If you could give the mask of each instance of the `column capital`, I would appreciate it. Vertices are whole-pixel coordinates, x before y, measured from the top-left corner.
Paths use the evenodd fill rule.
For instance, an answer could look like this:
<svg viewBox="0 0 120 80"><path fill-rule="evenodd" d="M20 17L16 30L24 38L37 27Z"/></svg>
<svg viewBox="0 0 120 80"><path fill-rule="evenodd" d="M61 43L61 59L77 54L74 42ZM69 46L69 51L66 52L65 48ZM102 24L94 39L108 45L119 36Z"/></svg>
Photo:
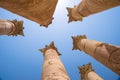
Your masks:
<svg viewBox="0 0 120 80"><path fill-rule="evenodd" d="M16 19L14 20L7 20L10 22L14 24L11 32L7 34L9 35L8 36L12 35L15 36L20 35L24 36L23 29L24 29L23 25L23 21L21 20L22 21L17 21Z"/></svg>
<svg viewBox="0 0 120 80"><path fill-rule="evenodd" d="M82 15L78 12L77 6L75 4L74 8L67 7L66 10L67 8L68 14L67 16L69 17L68 23L69 23L73 21L82 21L82 17L84 16L80 16Z"/></svg>
<svg viewBox="0 0 120 80"><path fill-rule="evenodd" d="M92 68L92 64L90 63L86 64L88 65L84 65L80 67L78 67L78 68L81 74L81 79L84 80L86 76L89 72L94 71Z"/></svg>
<svg viewBox="0 0 120 80"><path fill-rule="evenodd" d="M73 46L72 50L76 50L79 49L78 46L78 42L82 39L86 39L87 38L86 35L81 35L79 36L72 36L73 42Z"/></svg>
<svg viewBox="0 0 120 80"><path fill-rule="evenodd" d="M67 15L69 18L68 24L69 23L71 22L75 20L74 19L72 16L72 10L73 8L68 7L66 8L68 12L68 15Z"/></svg>
<svg viewBox="0 0 120 80"><path fill-rule="evenodd" d="M59 54L57 55L62 55L57 51L59 50L55 47L54 42L51 42L50 45L46 45L45 48L39 49L43 54L44 56L45 54L45 52L49 49L53 49Z"/></svg>

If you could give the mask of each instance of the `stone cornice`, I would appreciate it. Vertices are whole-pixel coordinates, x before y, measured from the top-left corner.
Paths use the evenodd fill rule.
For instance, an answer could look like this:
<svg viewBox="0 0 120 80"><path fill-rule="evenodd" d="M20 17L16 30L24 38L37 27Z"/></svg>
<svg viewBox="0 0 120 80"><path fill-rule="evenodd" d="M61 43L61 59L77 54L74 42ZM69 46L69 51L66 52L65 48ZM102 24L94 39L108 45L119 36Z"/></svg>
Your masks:
<svg viewBox="0 0 120 80"><path fill-rule="evenodd" d="M12 31L8 34L8 36L12 35L15 36L20 35L24 36L23 29L24 29L23 25L23 21L21 20L22 21L17 21L16 19L11 21L9 19L8 21L14 24Z"/></svg>
<svg viewBox="0 0 120 80"><path fill-rule="evenodd" d="M88 38L84 35L79 35L81 36L72 36L73 42L73 46L72 50L76 50L80 48L78 48L78 42L82 39L84 39Z"/></svg>
<svg viewBox="0 0 120 80"><path fill-rule="evenodd" d="M86 76L89 72L94 71L92 68L92 67L91 63L86 64L88 65L84 65L80 67L78 67L78 68L81 74L81 80L84 80Z"/></svg>
<svg viewBox="0 0 120 80"><path fill-rule="evenodd" d="M49 49L53 49L59 54L57 55L61 55L58 51L54 44L54 42L51 42L50 45L46 45L45 48L39 50L43 53L44 56L45 54L45 52Z"/></svg>

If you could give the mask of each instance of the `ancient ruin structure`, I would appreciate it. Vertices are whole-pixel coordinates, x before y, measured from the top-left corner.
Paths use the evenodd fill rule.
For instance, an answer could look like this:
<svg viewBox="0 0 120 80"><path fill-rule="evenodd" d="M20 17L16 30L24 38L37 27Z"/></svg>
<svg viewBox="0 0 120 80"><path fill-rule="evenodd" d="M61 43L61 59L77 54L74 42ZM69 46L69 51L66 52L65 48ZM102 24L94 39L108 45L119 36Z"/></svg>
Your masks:
<svg viewBox="0 0 120 80"><path fill-rule="evenodd" d="M79 70L81 75L81 80L103 80L100 76L96 74L96 73L92 68L92 66L90 62L89 64L81 66L82 67L78 67Z"/></svg>
<svg viewBox="0 0 120 80"><path fill-rule="evenodd" d="M50 45L46 45L46 47L42 49L39 50L43 53L44 57L43 69L42 74L42 80L70 80L69 76L68 76L63 64L62 63L59 57L60 55L60 54L57 49L54 45L53 41Z"/></svg>
<svg viewBox="0 0 120 80"><path fill-rule="evenodd" d="M72 37L73 41L73 50L75 50L80 49L78 50L83 51L94 58L98 61L105 65L106 66L119 75L120 75L120 46L114 46L110 44L105 43L96 41L94 40L90 40L86 39L86 37L87 36L84 35L80 36Z"/></svg>
<svg viewBox="0 0 120 80"><path fill-rule="evenodd" d="M81 3L76 6L73 7L75 8L71 8L67 7L68 12L69 14L68 13L69 19L68 23L69 22L76 21L80 20L78 21L82 21L82 18L85 17L86 17L93 14L106 10L120 5L120 0L83 0L80 2Z"/></svg>
<svg viewBox="0 0 120 80"><path fill-rule="evenodd" d="M53 15L54 11L56 7L56 5L58 1L59 0L0 0L0 7L4 8L14 13L22 16L29 19L34 21L38 23L43 26L48 27L49 24L52 23Z"/></svg>
<svg viewBox="0 0 120 80"><path fill-rule="evenodd" d="M10 35L8 36L13 35L13 36L22 35L23 36L24 35L23 30L23 21L11 20L13 21L7 20L1 20L0 18L0 35Z"/></svg>

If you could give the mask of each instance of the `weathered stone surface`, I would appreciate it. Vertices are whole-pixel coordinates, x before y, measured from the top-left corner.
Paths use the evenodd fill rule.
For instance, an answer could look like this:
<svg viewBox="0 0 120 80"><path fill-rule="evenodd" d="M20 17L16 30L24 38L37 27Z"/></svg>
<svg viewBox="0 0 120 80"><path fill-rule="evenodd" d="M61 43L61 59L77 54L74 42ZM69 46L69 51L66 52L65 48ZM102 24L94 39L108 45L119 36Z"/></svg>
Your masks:
<svg viewBox="0 0 120 80"><path fill-rule="evenodd" d="M43 70L42 73L42 80L70 80L70 79L65 69L63 64L62 63L60 59L59 54L55 47L53 41L50 45L45 47L46 48L41 49L41 52L43 52L44 56Z"/></svg>
<svg viewBox="0 0 120 80"><path fill-rule="evenodd" d="M86 17L93 14L106 10L120 5L120 0L83 0L76 6L73 7L75 8L71 8L67 7L68 12L69 20L68 22L77 21L82 21L82 18L85 17Z"/></svg>
<svg viewBox="0 0 120 80"><path fill-rule="evenodd" d="M52 41L50 45L46 45L45 48L39 50L43 53L44 56L45 54L45 53L48 49L52 49L57 50L55 51L59 54L57 55L62 55L57 51L59 50L55 47L54 42L53 43Z"/></svg>
<svg viewBox="0 0 120 80"><path fill-rule="evenodd" d="M8 35L12 35L15 36L20 35L24 36L23 29L24 29L23 25L23 21L21 20L22 21L17 21L16 19L14 20L9 21L11 20L8 21L14 24L13 28L13 32L12 30Z"/></svg>
<svg viewBox="0 0 120 80"><path fill-rule="evenodd" d="M78 47L78 42L82 40L88 38L84 35L80 36L74 36L76 37L72 36L73 42L74 46L73 44L73 49L71 50L78 50L76 49L83 50L79 48Z"/></svg>
<svg viewBox="0 0 120 80"><path fill-rule="evenodd" d="M81 66L82 67L78 67L81 74L81 80L104 80L99 76L98 76L92 68L92 66L90 62L89 64Z"/></svg>
<svg viewBox="0 0 120 80"><path fill-rule="evenodd" d="M9 22L6 20L0 20L0 35L4 35L9 34L12 30L12 26L14 26L14 24L10 22Z"/></svg>
<svg viewBox="0 0 120 80"><path fill-rule="evenodd" d="M98 61L105 65L106 66L119 75L120 75L120 47L116 46L115 46L101 42L93 40L89 40L84 38L81 37L83 36L77 36L75 37L74 37L73 41L73 45L75 46L72 46L76 48L74 49L78 49L83 51L94 58Z"/></svg>
<svg viewBox="0 0 120 80"><path fill-rule="evenodd" d="M120 75L120 47L115 46L108 44L104 43L100 46L98 46L95 52L95 59L99 61L108 67L115 72Z"/></svg>
<svg viewBox="0 0 120 80"><path fill-rule="evenodd" d="M22 16L29 19L34 21L38 23L43 26L47 27L51 22L52 24L53 14L56 7L56 5L58 1L59 0L0 0L0 7L4 8L14 13Z"/></svg>

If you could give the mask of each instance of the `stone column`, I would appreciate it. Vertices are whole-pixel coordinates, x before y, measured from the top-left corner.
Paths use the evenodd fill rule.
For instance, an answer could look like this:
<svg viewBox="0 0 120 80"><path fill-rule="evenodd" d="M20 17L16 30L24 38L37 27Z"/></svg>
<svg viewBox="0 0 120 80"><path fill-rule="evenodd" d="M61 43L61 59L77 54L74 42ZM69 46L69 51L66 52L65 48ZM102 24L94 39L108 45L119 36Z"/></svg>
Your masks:
<svg viewBox="0 0 120 80"><path fill-rule="evenodd" d="M23 21L11 20L13 21L7 20L1 20L0 18L0 35L9 35L7 36L14 35L12 36L23 35L21 36L25 35L23 33Z"/></svg>
<svg viewBox="0 0 120 80"><path fill-rule="evenodd" d="M105 65L106 66L119 75L120 75L120 47L118 46L114 46L110 44L99 42L100 41L90 40L86 39L86 37L87 36L84 35L80 36L72 37L73 41L73 50L77 50L78 49L85 52L86 53L94 58L98 61Z"/></svg>
<svg viewBox="0 0 120 80"><path fill-rule="evenodd" d="M92 68L92 66L90 62L89 64L81 66L82 67L78 67L79 71L80 69L81 76L81 80L103 80L100 76L96 74L96 73Z"/></svg>
<svg viewBox="0 0 120 80"><path fill-rule="evenodd" d="M82 0L81 3L76 6L73 7L75 8L71 8L67 7L68 12L69 14L68 13L69 19L68 23L69 22L76 21L80 20L78 21L82 21L82 18L85 17L86 17L93 14L106 10L120 5L120 0Z"/></svg>
<svg viewBox="0 0 120 80"><path fill-rule="evenodd" d="M23 16L23 17L36 22L40 24L40 25L45 27L47 28L50 23L51 25L53 18L54 20L53 16L54 12L55 11L58 0L0 0L0 7L1 7L10 11L21 16Z"/></svg>
<svg viewBox="0 0 120 80"><path fill-rule="evenodd" d="M57 49L54 45L54 43L53 41L50 45L46 45L46 47L42 49L39 50L43 53L44 57L43 69L42 74L42 80L70 80L70 79L64 67L64 66L61 61L59 56L60 54Z"/></svg>

